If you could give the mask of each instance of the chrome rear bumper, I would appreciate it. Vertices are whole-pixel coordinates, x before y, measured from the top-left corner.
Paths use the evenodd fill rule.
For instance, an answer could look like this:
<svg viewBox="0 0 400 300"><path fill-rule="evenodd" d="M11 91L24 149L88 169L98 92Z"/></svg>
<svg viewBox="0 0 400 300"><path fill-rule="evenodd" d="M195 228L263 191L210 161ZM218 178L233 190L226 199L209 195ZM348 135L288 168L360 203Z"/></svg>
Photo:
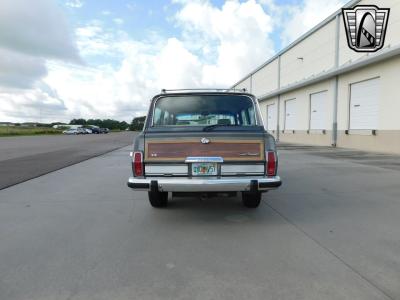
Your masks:
<svg viewBox="0 0 400 300"><path fill-rule="evenodd" d="M265 191L278 188L282 183L279 176L273 177L232 177L214 178L216 177L208 178L181 178L177 177L173 178L164 178L160 177L142 178L130 177L127 184L131 188L137 190L168 192L228 192L251 191Z"/></svg>

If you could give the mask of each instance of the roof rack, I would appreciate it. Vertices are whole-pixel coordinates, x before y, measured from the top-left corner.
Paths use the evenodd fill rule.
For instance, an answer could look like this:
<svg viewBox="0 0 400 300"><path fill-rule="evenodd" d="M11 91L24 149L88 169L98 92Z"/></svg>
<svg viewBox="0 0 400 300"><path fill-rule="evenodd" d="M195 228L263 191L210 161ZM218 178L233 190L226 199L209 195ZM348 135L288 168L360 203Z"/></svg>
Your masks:
<svg viewBox="0 0 400 300"><path fill-rule="evenodd" d="M229 88L221 89L215 88L217 89L209 89L205 88L203 89L199 88L197 89L163 89L162 88L161 93L180 92L225 92L230 93L228 92L236 93L240 93L247 92L247 89L243 88L244 89Z"/></svg>

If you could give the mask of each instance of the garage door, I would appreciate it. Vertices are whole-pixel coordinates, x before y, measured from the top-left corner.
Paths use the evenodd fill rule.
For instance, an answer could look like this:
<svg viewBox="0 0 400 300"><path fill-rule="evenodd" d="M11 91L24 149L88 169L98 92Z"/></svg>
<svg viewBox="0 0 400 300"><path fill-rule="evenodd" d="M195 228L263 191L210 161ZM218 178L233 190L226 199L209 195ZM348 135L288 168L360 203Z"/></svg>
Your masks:
<svg viewBox="0 0 400 300"><path fill-rule="evenodd" d="M379 103L380 80L381 79L377 78L357 83L351 84L350 111L350 129L356 130L363 129L378 129Z"/></svg>
<svg viewBox="0 0 400 300"><path fill-rule="evenodd" d="M297 117L296 116L296 100L294 99L290 100L285 101L285 130L295 130L296 128Z"/></svg>
<svg viewBox="0 0 400 300"><path fill-rule="evenodd" d="M267 130L269 131L273 131L277 129L277 115L276 104L269 104L271 105L267 105Z"/></svg>
<svg viewBox="0 0 400 300"><path fill-rule="evenodd" d="M327 120L327 103L328 93L329 92L325 91L324 92L314 93L316 94L311 94L310 101L310 129L313 130L322 130L326 129Z"/></svg>

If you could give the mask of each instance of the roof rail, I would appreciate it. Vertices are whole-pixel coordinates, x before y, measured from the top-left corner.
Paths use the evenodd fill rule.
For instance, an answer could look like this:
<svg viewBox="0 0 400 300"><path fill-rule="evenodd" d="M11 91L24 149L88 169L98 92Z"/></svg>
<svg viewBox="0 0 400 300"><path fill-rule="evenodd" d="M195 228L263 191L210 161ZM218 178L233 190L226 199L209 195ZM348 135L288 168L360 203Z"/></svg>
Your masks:
<svg viewBox="0 0 400 300"><path fill-rule="evenodd" d="M247 92L247 89L243 88L244 89L229 88L221 89L215 88L217 89L200 88L196 88L198 89L163 89L162 88L161 93L180 92L225 92L230 93L228 92L236 93L240 93Z"/></svg>

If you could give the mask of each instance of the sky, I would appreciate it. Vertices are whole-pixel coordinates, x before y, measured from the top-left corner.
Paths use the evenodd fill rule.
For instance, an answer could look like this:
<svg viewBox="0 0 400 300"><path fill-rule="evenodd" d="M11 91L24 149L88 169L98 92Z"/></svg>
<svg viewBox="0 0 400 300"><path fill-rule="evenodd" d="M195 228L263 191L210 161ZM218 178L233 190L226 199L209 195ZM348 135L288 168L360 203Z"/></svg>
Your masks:
<svg viewBox="0 0 400 300"><path fill-rule="evenodd" d="M123 0L0 0L0 122L66 122L74 118L110 118L130 122L133 118L146 114L151 97L162 89L187 88L227 88L344 5L348 0L248 0L244 1L200 0L141 1Z"/></svg>

